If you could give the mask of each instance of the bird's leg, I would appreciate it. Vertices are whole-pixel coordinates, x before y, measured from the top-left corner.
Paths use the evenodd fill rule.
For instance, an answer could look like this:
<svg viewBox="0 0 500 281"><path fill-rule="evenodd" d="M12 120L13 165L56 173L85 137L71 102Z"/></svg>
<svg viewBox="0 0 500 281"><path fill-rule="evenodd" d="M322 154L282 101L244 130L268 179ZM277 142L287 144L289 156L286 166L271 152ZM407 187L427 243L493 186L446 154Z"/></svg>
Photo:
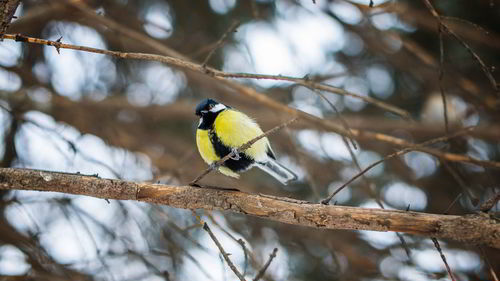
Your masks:
<svg viewBox="0 0 500 281"><path fill-rule="evenodd" d="M229 158L236 161L240 159L241 157L239 155L238 149L236 148L232 148L231 154L232 153L233 155Z"/></svg>

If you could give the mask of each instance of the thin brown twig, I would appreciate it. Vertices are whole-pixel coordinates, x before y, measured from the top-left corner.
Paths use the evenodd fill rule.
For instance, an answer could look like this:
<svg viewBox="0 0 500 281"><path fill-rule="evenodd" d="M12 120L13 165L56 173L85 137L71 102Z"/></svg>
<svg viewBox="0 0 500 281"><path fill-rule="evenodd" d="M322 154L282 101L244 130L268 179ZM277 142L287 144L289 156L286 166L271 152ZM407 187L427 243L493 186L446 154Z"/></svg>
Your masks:
<svg viewBox="0 0 500 281"><path fill-rule="evenodd" d="M444 215L448 214L451 209L456 203L457 201L458 203L458 199L460 199L463 194L462 192L460 193L459 193L446 209L443 213Z"/></svg>
<svg viewBox="0 0 500 281"><path fill-rule="evenodd" d="M495 91L496 96L498 97L500 96L499 85L493 75L492 75L490 70L482 60L478 54L457 34L447 25L442 21L442 17L430 2L429 0L423 0L425 4L431 13L436 19L441 27L445 31L457 40L471 55L474 59L480 66L481 69L492 85L492 86Z"/></svg>
<svg viewBox="0 0 500 281"><path fill-rule="evenodd" d="M486 264L488 265L490 274L491 274L492 278L493 281L499 281L499 279L495 272L495 271L488 258L485 251L484 247L481 246L479 247L484 260L485 260Z"/></svg>
<svg viewBox="0 0 500 281"><path fill-rule="evenodd" d="M332 198L348 185L374 167L381 163L397 156L402 155L414 150L418 150L421 147L448 140L450 139L467 133L475 127L469 127L464 129L453 134L433 139L415 145L410 147L405 148L388 155L381 159L371 164L354 176L349 180L343 184L338 188L329 196L321 201L322 204L329 204Z"/></svg>
<svg viewBox="0 0 500 281"><path fill-rule="evenodd" d="M229 257L229 255L224 249L216 237L211 230L207 223L205 222L203 226L203 228L209 235L214 242L221 253L224 259L230 268L240 280L241 281L246 281L242 274L239 271L233 263Z"/></svg>
<svg viewBox="0 0 500 281"><path fill-rule="evenodd" d="M253 281L257 281L261 279L264 275L267 269L271 263L274 258L275 258L278 251L278 249L276 248L274 248L272 253L270 255L268 260L264 265L259 271L255 278L254 277Z"/></svg>
<svg viewBox="0 0 500 281"><path fill-rule="evenodd" d="M477 204L479 200L470 190L468 185L465 181L455 169L445 160L441 160L441 163L443 166L450 174L455 180L461 188L463 193L470 199L473 204L474 205L478 205Z"/></svg>
<svg viewBox="0 0 500 281"><path fill-rule="evenodd" d="M385 209L384 205L383 204L378 195L372 190L368 181L365 177L362 177L365 189L370 195L372 197L373 197L381 209ZM350 156L359 172L363 171L356 156L351 148L348 144L347 139L343 136L342 135L342 139L349 152ZM403 235L401 233L397 232L396 233L396 234L404 250L409 260L411 257L411 251L407 244L405 239Z"/></svg>
<svg viewBox="0 0 500 281"><path fill-rule="evenodd" d="M444 53L443 32L443 28L440 22L438 22L439 43L440 47L440 54L439 73L438 77L439 81L439 85L443 106L443 113L444 117L445 133L448 134L449 132L449 128L448 111L446 94L444 88L443 82L444 74Z"/></svg>
<svg viewBox="0 0 500 281"><path fill-rule="evenodd" d="M61 41L54 41L25 36L20 34L5 34L3 38L17 41L50 46L54 46L56 50L65 49L70 49L101 54L108 55L124 59L134 59L156 61L203 73L207 73L214 76L224 78L235 78L258 79L276 80L293 82L306 87L310 87L341 95L353 97L374 105L400 116L406 119L410 119L410 114L406 111L371 97L358 95L347 91L343 89L312 81L308 79L277 75L269 75L242 73L228 73L182 59L166 56L151 54L113 51L89 47L62 43Z"/></svg>
<svg viewBox="0 0 500 281"><path fill-rule="evenodd" d="M439 243L437 239L433 237L431 239L433 242L435 247L439 253L445 265L447 271L452 281L455 281L455 279L447 262L446 258L443 253Z"/></svg>
<svg viewBox="0 0 500 281"><path fill-rule="evenodd" d="M340 122L344 128L348 133L350 142L354 149L357 149L357 146L355 142L354 143L354 138L347 122L342 116L340 111L336 108L334 104L327 99L321 92L321 91L311 88L314 92L320 96L323 100L327 102L337 115L338 118ZM347 145L349 149L349 145L347 143ZM345 138L344 136L341 137Z"/></svg>
<svg viewBox="0 0 500 281"><path fill-rule="evenodd" d="M248 262L249 258L252 265L252 266L256 267L257 266L257 262L255 258L255 255L247 248L242 238L238 239L228 231L221 226L215 219L212 214L207 214L213 224L226 234L230 238L241 246L244 253L245 265L244 272L243 270L243 275L246 275Z"/></svg>
<svg viewBox="0 0 500 281"><path fill-rule="evenodd" d="M303 86L308 88L312 88L329 92L336 94L346 96L350 96L359 99L400 116L408 120L412 120L411 119L410 113L405 110L399 108L368 96L364 96L353 93L340 88L335 87L325 84L317 82L312 81L306 77L305 78L301 78L279 75L254 74L246 73L229 73L217 71L214 75L219 77L230 78L236 78L264 80L269 80L286 81L295 83Z"/></svg>
<svg viewBox="0 0 500 281"><path fill-rule="evenodd" d="M493 208L500 200L500 192L498 192L495 194L490 198L481 204L479 209L483 212L487 212Z"/></svg>
<svg viewBox="0 0 500 281"><path fill-rule="evenodd" d="M194 185L205 176L211 172L212 170L217 169L226 162L226 161L235 156L239 153L244 151L251 147L253 144L262 138L274 133L279 130L287 126L298 119L297 117L292 119L267 131L264 133L250 140L238 148L232 151L216 162L208 167L205 171L188 184L190 185Z"/></svg>
<svg viewBox="0 0 500 281"><path fill-rule="evenodd" d="M240 24L242 22L238 21L234 21L228 29L215 44L214 46L207 55L204 60L202 64L203 67L207 67L206 66L208 62L215 52L218 49L224 45L229 34L236 31L236 29Z"/></svg>
<svg viewBox="0 0 500 281"><path fill-rule="evenodd" d="M450 21L454 21L470 25L475 28L488 35L490 32L478 24L472 22L464 19L450 16L442 16L441 14L441 19L443 20Z"/></svg>

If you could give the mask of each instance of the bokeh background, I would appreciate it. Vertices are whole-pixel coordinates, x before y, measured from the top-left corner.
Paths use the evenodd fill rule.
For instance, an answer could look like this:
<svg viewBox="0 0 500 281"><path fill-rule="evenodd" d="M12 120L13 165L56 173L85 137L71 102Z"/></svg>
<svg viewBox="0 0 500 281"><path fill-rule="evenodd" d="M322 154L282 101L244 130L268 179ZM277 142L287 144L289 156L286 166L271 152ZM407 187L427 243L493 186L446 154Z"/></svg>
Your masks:
<svg viewBox="0 0 500 281"><path fill-rule="evenodd" d="M279 0L275 1L197 0L107 0L103 1L23 0L7 32L79 45L119 51L163 54L176 52L200 64L235 21L240 25L215 52L208 65L224 71L303 77L383 101L410 112L409 121L358 99L322 92L328 103L312 90L286 81L234 79L288 106L338 123L341 117L351 128L385 133L417 143L446 134L440 88L445 90L450 131L477 125L475 132L434 147L440 150L468 155L483 160L500 161L499 94L484 72L500 80L496 67L500 62L500 0L449 0L431 1L445 22L460 39L438 31L438 23L422 1L375 1L371 8L368 0ZM292 118L225 87L210 77L150 61L124 60L83 52L3 40L0 44L0 151L2 167L20 167L98 175L102 177L186 185L207 167L197 154L194 134L198 122L193 109L201 99L211 97L251 115L267 130ZM235 280L213 242L190 211L133 202L123 202L51 193L13 191L0 193L0 276L6 280L216 280ZM279 251L262 280L449 280L443 263L430 238L365 231L328 231L287 225L230 213L196 211L213 230L232 259L250 281L276 247ZM475 211L480 203L500 189L500 171L469 164L444 162L426 153L412 152L381 164L338 194L331 202L340 205L420 211L431 213L467 214ZM299 180L285 187L260 171L250 170L237 181L212 172L203 183L317 202L360 171L341 136L300 121L269 137L280 160L299 175ZM500 270L500 251L451 241L439 241L451 268L458 280L492 280L491 270ZM359 139L352 151L361 169L400 148L371 139ZM443 48L442 80L440 76L440 36ZM480 66L471 51L485 62L485 70ZM500 211L498 203L491 211Z"/></svg>

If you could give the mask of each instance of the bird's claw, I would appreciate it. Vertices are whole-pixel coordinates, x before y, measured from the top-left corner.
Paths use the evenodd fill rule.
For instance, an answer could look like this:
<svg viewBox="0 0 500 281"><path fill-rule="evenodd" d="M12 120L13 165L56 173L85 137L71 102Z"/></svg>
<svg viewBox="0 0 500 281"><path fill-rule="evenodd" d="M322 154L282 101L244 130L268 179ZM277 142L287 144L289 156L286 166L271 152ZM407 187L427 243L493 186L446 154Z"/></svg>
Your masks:
<svg viewBox="0 0 500 281"><path fill-rule="evenodd" d="M233 148L231 152L232 154L232 156L230 156L230 159L237 161L238 160L241 158L237 149L235 148Z"/></svg>

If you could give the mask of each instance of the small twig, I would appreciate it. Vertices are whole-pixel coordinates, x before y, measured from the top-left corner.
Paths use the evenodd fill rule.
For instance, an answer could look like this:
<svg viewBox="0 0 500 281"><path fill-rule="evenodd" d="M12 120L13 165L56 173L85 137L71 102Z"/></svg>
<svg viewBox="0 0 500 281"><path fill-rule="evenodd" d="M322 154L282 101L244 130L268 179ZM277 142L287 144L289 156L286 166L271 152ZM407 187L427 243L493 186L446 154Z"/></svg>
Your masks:
<svg viewBox="0 0 500 281"><path fill-rule="evenodd" d="M246 275L248 267L248 249L247 249L244 241L241 238L235 241L242 247L242 248L244 255L244 266L243 275Z"/></svg>
<svg viewBox="0 0 500 281"><path fill-rule="evenodd" d="M211 172L212 170L217 169L222 165L228 160L241 152L243 152L252 146L256 142L261 139L287 126L298 119L296 117L282 124L271 129L249 141L244 144L235 150L232 151L219 160L214 164L209 166L205 171L188 184L190 185L194 185L205 176Z"/></svg>
<svg viewBox="0 0 500 281"><path fill-rule="evenodd" d="M470 190L469 186L468 185L465 181L455 169L446 160L442 159L441 158L441 163L443 166L457 182L462 189L463 193L469 198L474 206L478 205L479 200Z"/></svg>
<svg viewBox="0 0 500 281"><path fill-rule="evenodd" d="M443 27L439 21L438 23L439 40L440 50L440 56L439 73L438 77L439 81L439 85L443 106L444 123L445 127L445 133L448 134L449 132L448 110L446 95L443 84L444 72L444 54L443 33Z"/></svg>
<svg viewBox="0 0 500 281"><path fill-rule="evenodd" d="M1 103L0 104L0 108L7 112L8 113L13 116L15 114L11 111L13 110L11 110L5 106Z"/></svg>
<svg viewBox="0 0 500 281"><path fill-rule="evenodd" d="M485 261L489 268L489 271L492 277L492 280L495 281L499 281L499 279L494 270L486 254L486 252L483 246L481 246L479 247L482 255Z"/></svg>
<svg viewBox="0 0 500 281"><path fill-rule="evenodd" d="M483 212L487 212L495 206L500 199L500 192L498 192L489 199L484 202L481 204L479 209Z"/></svg>
<svg viewBox="0 0 500 281"><path fill-rule="evenodd" d="M212 57L216 50L226 43L226 40L229 34L236 31L236 29L240 24L239 20L232 23L232 24L229 28L221 37L215 44L213 48L210 51L204 60L202 64L203 67L205 67L210 59Z"/></svg>
<svg viewBox="0 0 500 281"><path fill-rule="evenodd" d="M311 88L314 92L320 96L323 100L327 102L337 115L340 121L340 122L344 128L348 133L350 142L355 150L356 148L357 150L357 146L354 141L354 137L348 124L344 118L342 116L340 112L335 106L335 105L326 98L319 90L312 88ZM344 136L341 137L345 138ZM349 147L348 143L347 146Z"/></svg>
<svg viewBox="0 0 500 281"><path fill-rule="evenodd" d="M246 281L242 274L240 273L229 257L229 255L224 249L216 237L211 230L206 222L205 222L203 226L203 228L209 235L214 242L221 253L224 259L227 263L230 268L241 281Z"/></svg>
<svg viewBox="0 0 500 281"><path fill-rule="evenodd" d="M448 274L450 277L452 281L455 281L455 279L447 262L446 258L443 253L439 243L437 239L433 237L433 238L430 239L433 241L435 247L439 253L446 267Z"/></svg>
<svg viewBox="0 0 500 281"><path fill-rule="evenodd" d="M419 144L413 145L415 146L405 148L388 155L381 159L371 164L354 176L349 180L343 184L338 188L329 196L321 201L322 204L329 204L329 203L333 197L348 185L374 167L381 163L397 156L405 154L411 151L416 150L421 147L429 145L447 140L464 134L469 132L474 127L469 127L450 135L437 138L426 141Z"/></svg>
<svg viewBox="0 0 500 281"><path fill-rule="evenodd" d="M407 120L412 120L409 112L407 111L374 98L368 96L364 96L347 91L341 88L334 87L326 84L315 82L310 79L306 78L300 78L288 76L278 75L255 74L245 73L230 73L217 71L213 74L218 77L231 78L251 79L264 80L270 80L285 81L292 82L305 87L312 88L319 90L330 92L336 94L346 96L350 96L362 100L367 103L373 104L373 105L402 117Z"/></svg>
<svg viewBox="0 0 500 281"><path fill-rule="evenodd" d="M319 95L328 103L337 114L341 123L350 136L350 140L354 149L358 149L357 148L353 139L353 136L349 126L345 120L342 117L340 113L337 109L319 90L313 89L315 93ZM343 135L341 135L343 141L349 153L352 160L359 171L362 172L362 169L357 158L352 149L349 145L348 138ZM400 241L409 259L410 259L411 255L410 250L402 234L396 231L396 234ZM375 199L378 205L383 209L385 209L382 203L379 199L377 195L372 192L368 183L366 183L366 188L371 194Z"/></svg>
<svg viewBox="0 0 500 281"><path fill-rule="evenodd" d="M464 193L459 193L455 198L450 204L444 212L443 214L448 214L451 209L458 201L463 194Z"/></svg>
<svg viewBox="0 0 500 281"><path fill-rule="evenodd" d="M430 2L429 0L423 0L425 4L431 13L436 19L441 27L445 31L457 40L471 55L474 59L480 66L485 75L491 83L497 97L500 96L500 92L498 86L499 85L492 74L490 70L482 60L466 42L451 29L442 21L442 17Z"/></svg>
<svg viewBox="0 0 500 281"><path fill-rule="evenodd" d="M255 278L254 277L253 281L257 281L261 279L264 276L265 272L271 263L272 261L276 256L278 249L276 248L274 248L272 253L270 255L268 260L264 265L259 271Z"/></svg>

